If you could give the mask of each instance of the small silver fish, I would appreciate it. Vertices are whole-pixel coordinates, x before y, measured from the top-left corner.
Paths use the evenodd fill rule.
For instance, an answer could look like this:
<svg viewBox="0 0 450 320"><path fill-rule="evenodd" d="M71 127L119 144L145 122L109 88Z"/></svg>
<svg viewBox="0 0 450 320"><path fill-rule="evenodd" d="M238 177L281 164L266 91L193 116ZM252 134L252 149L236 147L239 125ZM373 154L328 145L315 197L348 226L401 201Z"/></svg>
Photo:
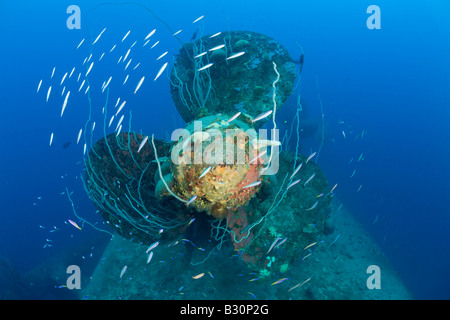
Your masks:
<svg viewBox="0 0 450 320"><path fill-rule="evenodd" d="M244 189L254 187L260 184L261 182L262 181L258 181L254 182L250 184L243 187L241 188Z"/></svg>
<svg viewBox="0 0 450 320"><path fill-rule="evenodd" d="M273 111L274 110L270 110L268 111L263 113L259 115L254 119L253 118L252 123L256 122L269 116Z"/></svg>
<svg viewBox="0 0 450 320"><path fill-rule="evenodd" d="M241 52L237 53L227 58L226 60L230 60L241 56L245 54L245 52Z"/></svg>
<svg viewBox="0 0 450 320"><path fill-rule="evenodd" d="M128 49L122 61L123 61L124 63L127 58L131 50L132 49Z"/></svg>
<svg viewBox="0 0 450 320"><path fill-rule="evenodd" d="M317 207L318 203L318 201L316 201L313 206L305 210L305 211L309 211L312 210Z"/></svg>
<svg viewBox="0 0 450 320"><path fill-rule="evenodd" d="M148 136L146 136L141 143L139 147L137 152L139 153L140 151L143 147L147 141L148 140Z"/></svg>
<svg viewBox="0 0 450 320"><path fill-rule="evenodd" d="M145 37L144 41L150 38L156 31L156 29L154 29Z"/></svg>
<svg viewBox="0 0 450 320"><path fill-rule="evenodd" d="M120 274L120 278L122 278L122 277L126 271L127 270L127 266L125 265L122 270Z"/></svg>
<svg viewBox="0 0 450 320"><path fill-rule="evenodd" d="M147 264L150 262L153 256L153 251L151 251L149 255L147 260Z"/></svg>
<svg viewBox="0 0 450 320"><path fill-rule="evenodd" d="M68 74L67 72L66 72L63 77L60 83L60 85L62 85Z"/></svg>
<svg viewBox="0 0 450 320"><path fill-rule="evenodd" d="M275 249L284 243L287 239L286 237L284 240L277 244L274 248Z"/></svg>
<svg viewBox="0 0 450 320"><path fill-rule="evenodd" d="M91 63L86 73L85 77L88 76L88 75L90 72L93 66L94 62L91 62Z"/></svg>
<svg viewBox="0 0 450 320"><path fill-rule="evenodd" d="M212 166L210 166L206 168L199 177L198 179L201 179L203 177L211 170Z"/></svg>
<svg viewBox="0 0 450 320"><path fill-rule="evenodd" d="M156 242L151 245L149 247L146 252L147 253L158 246L159 244L159 242Z"/></svg>
<svg viewBox="0 0 450 320"><path fill-rule="evenodd" d="M290 179L292 179L295 175L301 168L303 163L301 163L295 170L291 176Z"/></svg>
<svg viewBox="0 0 450 320"><path fill-rule="evenodd" d="M121 110L122 110L126 103L126 99L125 102L124 100L118 109L115 115L117 116L118 112L119 114Z"/></svg>
<svg viewBox="0 0 450 320"><path fill-rule="evenodd" d="M301 179L299 179L289 184L286 189L287 190L301 181Z"/></svg>
<svg viewBox="0 0 450 320"><path fill-rule="evenodd" d="M186 205L188 205L194 201L196 200L197 196L198 195L193 195L195 196L192 196L189 200Z"/></svg>
<svg viewBox="0 0 450 320"><path fill-rule="evenodd" d="M51 92L51 88L53 87L50 86L47 93L46 101L47 103Z"/></svg>
<svg viewBox="0 0 450 320"><path fill-rule="evenodd" d="M266 254L267 254L272 250L275 245L281 238L279 237L277 237L273 242Z"/></svg>
<svg viewBox="0 0 450 320"><path fill-rule="evenodd" d="M310 159L311 160L316 154L316 152L315 152L311 154L307 159L305 163L308 163Z"/></svg>
<svg viewBox="0 0 450 320"><path fill-rule="evenodd" d="M76 48L77 49L82 45L85 39L83 38Z"/></svg>
<svg viewBox="0 0 450 320"><path fill-rule="evenodd" d="M204 15L201 16L197 18L197 19L192 22L195 23L204 18Z"/></svg>
<svg viewBox="0 0 450 320"><path fill-rule="evenodd" d="M122 42L127 38L131 31L130 29L125 35L121 41Z"/></svg>
<svg viewBox="0 0 450 320"><path fill-rule="evenodd" d="M203 67L198 69L197 71L201 71L209 68L214 64L212 63L210 63L208 64Z"/></svg>
<svg viewBox="0 0 450 320"><path fill-rule="evenodd" d="M196 58L197 58L202 56L206 54L207 54L207 52L203 52L195 56L193 57Z"/></svg>
<svg viewBox="0 0 450 320"><path fill-rule="evenodd" d="M150 49L154 48L160 41L159 40L157 41L152 45Z"/></svg>
<svg viewBox="0 0 450 320"><path fill-rule="evenodd" d="M236 119L241 113L242 112L239 112L234 115L227 121L228 123Z"/></svg>
<svg viewBox="0 0 450 320"><path fill-rule="evenodd" d="M106 29L107 28L104 28L94 41L92 44L94 44L99 40L101 36L104 32Z"/></svg>
<svg viewBox="0 0 450 320"><path fill-rule="evenodd" d="M166 52L165 52L159 56L156 60L158 60L165 56L168 52L167 50Z"/></svg>
<svg viewBox="0 0 450 320"><path fill-rule="evenodd" d="M157 74L155 78L154 79L155 82L164 71L166 68L168 64L167 61L160 69Z"/></svg>
<svg viewBox="0 0 450 320"><path fill-rule="evenodd" d="M212 38L217 36L221 34L221 32L219 32L217 33L212 35L208 38Z"/></svg>
<svg viewBox="0 0 450 320"><path fill-rule="evenodd" d="M66 95L65 99L63 103L61 114L60 116L62 117L64 112L67 105L69 94L70 96L70 91L68 91Z"/></svg>
<svg viewBox="0 0 450 320"><path fill-rule="evenodd" d="M314 174L305 182L304 186L305 186L315 177L316 173L312 173Z"/></svg>
<svg viewBox="0 0 450 320"><path fill-rule="evenodd" d="M226 44L222 44L222 45L217 46L213 48L209 49L209 51L213 51L218 50L226 46L224 45Z"/></svg>
<svg viewBox="0 0 450 320"><path fill-rule="evenodd" d="M142 84L145 78L145 76L143 76L137 85L135 90L134 93L135 95L137 91L138 91Z"/></svg>

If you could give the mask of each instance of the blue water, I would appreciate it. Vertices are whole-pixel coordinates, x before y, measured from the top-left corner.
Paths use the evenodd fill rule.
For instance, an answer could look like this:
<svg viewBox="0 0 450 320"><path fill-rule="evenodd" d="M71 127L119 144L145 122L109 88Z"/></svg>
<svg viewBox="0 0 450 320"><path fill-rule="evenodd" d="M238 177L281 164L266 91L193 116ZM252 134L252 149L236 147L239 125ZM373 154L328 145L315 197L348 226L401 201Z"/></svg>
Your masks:
<svg viewBox="0 0 450 320"><path fill-rule="evenodd" d="M450 299L450 207L447 200L450 190L450 150L448 146L450 111L450 28L447 22L448 1L348 1L343 4L336 1L231 1L153 1L147 5L175 31L183 29L179 39L189 41L196 28L191 22L202 14L205 35L225 30L249 30L265 34L282 43L296 60L300 55L299 43L303 47L305 58L301 87L302 96L309 106L311 117L320 120L321 114L318 92L322 101L327 138L318 161L332 185L338 183L336 195L381 247L414 297L418 299ZM155 27L161 35L161 42L154 52L140 55L143 59L153 60L166 50L173 56L181 47L163 24L141 7L135 5L103 6L89 13L101 1L16 2L0 1L1 50L0 54L1 148L0 255L8 257L20 275L73 247L101 236L93 229L85 228L82 233L63 222L74 216L64 188L71 190L77 213L96 222L95 208L85 194L79 179L82 169L82 145L76 145L77 133L87 119L88 107L86 96L73 94L62 119L60 115L60 80L64 72L80 65L89 52L86 45L74 50L82 38L92 41L106 27L101 40L107 44L94 53L108 52L131 28L130 38L142 39ZM164 138L183 123L171 99L167 77L151 83L161 64L148 63L136 70L134 83L145 74L147 79L139 95L127 97L127 104L133 105L132 128ZM76 3L81 9L81 30L70 30L66 27L67 7ZM366 26L367 6L377 4L381 10L381 30L369 30ZM289 127L295 112L295 102L291 98L279 114L279 122L286 120ZM99 87L109 73L107 62L93 71L92 82ZM52 67L56 67L53 92L49 102L44 102ZM304 141L303 151L318 150L320 138ZM120 82L111 84L111 101L115 102L121 89ZM92 94L93 104L97 109L104 105L104 95ZM81 255L89 252L90 244L73 250ZM40 79L45 79L40 93L35 93ZM51 148L48 142L53 131L55 135ZM69 141L71 145L64 150L63 144ZM355 139L364 130L364 138ZM49 233L54 226L60 231ZM96 79L95 73L105 75ZM357 161L362 152L364 160ZM53 247L42 247L49 242Z"/></svg>

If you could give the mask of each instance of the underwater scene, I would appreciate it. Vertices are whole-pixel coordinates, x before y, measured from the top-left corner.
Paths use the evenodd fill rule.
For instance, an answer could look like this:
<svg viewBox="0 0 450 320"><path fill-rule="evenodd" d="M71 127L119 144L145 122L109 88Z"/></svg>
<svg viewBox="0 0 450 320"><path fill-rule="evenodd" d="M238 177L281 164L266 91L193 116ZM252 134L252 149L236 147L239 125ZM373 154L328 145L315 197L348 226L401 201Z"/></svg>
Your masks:
<svg viewBox="0 0 450 320"><path fill-rule="evenodd" d="M224 301L293 300L445 300L450 298L450 167L450 41L450 27L446 15L450 7L447 1L258 1L86 1L4 1L0 2L2 30L1 89L1 138L0 300L220 300ZM178 313L213 316L211 311L187 307ZM242 308L230 314L248 314L252 310L242 301Z"/></svg>

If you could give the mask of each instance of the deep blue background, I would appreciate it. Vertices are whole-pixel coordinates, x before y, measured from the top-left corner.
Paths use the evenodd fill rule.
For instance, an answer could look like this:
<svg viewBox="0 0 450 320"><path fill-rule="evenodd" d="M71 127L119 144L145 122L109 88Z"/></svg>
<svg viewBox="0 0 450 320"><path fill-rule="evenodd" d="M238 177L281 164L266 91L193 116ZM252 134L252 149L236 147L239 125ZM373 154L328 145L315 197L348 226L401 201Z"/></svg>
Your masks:
<svg viewBox="0 0 450 320"><path fill-rule="evenodd" d="M448 1L243 1L179 1L142 1L174 30L184 29L179 38L188 42L196 27L191 21L203 14L205 35L227 30L250 30L271 36L284 45L296 60L299 55L298 41L304 48L305 60L301 91L311 110L311 117L320 119L317 79L323 104L327 133L335 142L325 144L318 160L333 185L338 182L337 195L383 249L414 296L423 299L450 299L450 207L448 203L450 191L449 149L450 92L450 30L446 15L450 8ZM108 52L131 29L128 42L144 38L154 27L158 30L154 37L162 42L151 51L137 50L142 65L130 77L127 89L121 87L123 77L111 60L93 69L91 78L98 88L109 76L113 76L110 99L113 104L121 94L133 112L132 127L161 138L183 124L171 99L166 75L154 83L152 79L162 64L153 60L167 49L169 65L180 47L167 28L141 7L129 5L102 7L88 14L100 1L0 1L0 71L1 140L0 252L14 262L20 272L25 272L71 245L99 235L87 226L82 233L63 222L74 217L67 196L59 194L67 187L71 190L79 215L95 221L95 209L85 195L78 177L82 171L82 145L75 145L77 133L88 117L87 97L76 93L79 84L73 86L70 101L63 118L60 117L61 102L59 82L63 74L76 66L75 78L84 58L89 54L87 42L93 40L103 28L108 27L94 50L97 60L102 51ZM68 30L66 8L72 4L81 6L82 30ZM371 3L381 7L381 30L368 30L366 9ZM295 111L295 97L280 111L278 119L290 121ZM52 97L45 104L45 96L52 68L56 67ZM104 104L104 95L93 94L93 108L98 111ZM144 74L147 78L138 95L132 95L135 84ZM304 144L316 151L320 141L312 139ZM39 79L45 79L41 91L35 94ZM53 147L48 147L50 132L55 132ZM54 247L43 249L46 239L51 239ZM85 45L75 50L76 45L85 37ZM73 141L67 150L61 147L66 141ZM354 140L365 129L365 139ZM55 225L60 232L47 233ZM365 160L355 162L362 152ZM96 139L101 137L100 129L96 129ZM349 177L356 168L355 177Z"/></svg>

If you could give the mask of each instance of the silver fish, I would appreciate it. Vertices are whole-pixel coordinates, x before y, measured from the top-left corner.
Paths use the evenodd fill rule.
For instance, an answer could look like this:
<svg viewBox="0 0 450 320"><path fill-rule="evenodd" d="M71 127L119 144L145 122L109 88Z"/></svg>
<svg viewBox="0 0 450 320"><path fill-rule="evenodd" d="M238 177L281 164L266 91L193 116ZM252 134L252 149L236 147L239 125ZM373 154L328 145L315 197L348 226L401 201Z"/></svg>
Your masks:
<svg viewBox="0 0 450 320"><path fill-rule="evenodd" d="M127 266L125 265L122 270L120 274L120 278L122 278L122 277L126 271L127 270Z"/></svg>
<svg viewBox="0 0 450 320"><path fill-rule="evenodd" d="M62 117L65 109L67 105L69 94L70 96L70 91L68 91L66 95L65 99L63 103L61 114L61 118Z"/></svg>
<svg viewBox="0 0 450 320"><path fill-rule="evenodd" d="M236 119L241 113L242 112L239 112L234 115L227 121L228 123Z"/></svg>
<svg viewBox="0 0 450 320"><path fill-rule="evenodd" d="M305 210L305 211L309 211L312 210L317 207L318 203L318 201L316 201L313 206Z"/></svg>
<svg viewBox="0 0 450 320"><path fill-rule="evenodd" d="M282 238L278 237L273 241L273 242L266 254L268 254L279 240Z"/></svg>
<svg viewBox="0 0 450 320"><path fill-rule="evenodd" d="M201 179L203 177L211 170L212 166L210 166L206 168L199 177L198 179Z"/></svg>
<svg viewBox="0 0 450 320"><path fill-rule="evenodd" d="M121 109L122 110L126 103L126 101L123 101L116 113L116 117L119 112L120 114Z"/></svg>
<svg viewBox="0 0 450 320"><path fill-rule="evenodd" d="M226 46L224 45L226 44L221 44L221 45L214 47L210 49L209 50L209 51L213 51L218 50Z"/></svg>
<svg viewBox="0 0 450 320"><path fill-rule="evenodd" d="M213 64L214 63L210 63L201 68L196 71L201 71L211 67Z"/></svg>
<svg viewBox="0 0 450 320"><path fill-rule="evenodd" d="M206 54L207 54L207 52L203 52L195 56L193 57L196 58L197 58L202 56Z"/></svg>
<svg viewBox="0 0 450 320"><path fill-rule="evenodd" d="M168 52L167 50L166 52L165 52L159 56L156 60L158 60L165 56Z"/></svg>
<svg viewBox="0 0 450 320"><path fill-rule="evenodd" d="M94 62L91 62L91 63L85 76L86 77L90 72L93 66Z"/></svg>
<svg viewBox="0 0 450 320"><path fill-rule="evenodd" d="M95 40L92 44L94 44L99 40L101 36L104 32L106 29L105 27L97 37Z"/></svg>
<svg viewBox="0 0 450 320"><path fill-rule="evenodd" d="M262 181L258 181L254 182L250 184L243 187L241 188L244 189L254 187L260 184L261 182Z"/></svg>
<svg viewBox="0 0 450 320"><path fill-rule="evenodd" d="M78 144L81 137L82 131L84 129L80 129L79 134L78 132L77 142L76 143Z"/></svg>
<svg viewBox="0 0 450 320"><path fill-rule="evenodd" d="M159 244L159 242L156 242L151 245L149 247L146 252L147 253L158 246Z"/></svg>
<svg viewBox="0 0 450 320"><path fill-rule="evenodd" d="M129 50L126 52L125 58L124 56L123 60L124 62L127 58L129 54L131 49L127 49Z"/></svg>
<svg viewBox="0 0 450 320"><path fill-rule="evenodd" d="M127 38L131 31L130 29L125 35L121 41L122 42Z"/></svg>
<svg viewBox="0 0 450 320"><path fill-rule="evenodd" d="M303 163L301 163L295 170L291 176L290 179L292 179L295 175L301 168Z"/></svg>
<svg viewBox="0 0 450 320"><path fill-rule="evenodd" d="M152 30L145 38L144 41L150 38L156 31L156 29Z"/></svg>
<svg viewBox="0 0 450 320"><path fill-rule="evenodd" d="M186 205L188 205L194 201L196 200L197 196L198 195L193 195L195 196L192 196L189 200Z"/></svg>
<svg viewBox="0 0 450 320"><path fill-rule="evenodd" d="M159 40L157 41L152 45L150 49L154 48L159 42Z"/></svg>
<svg viewBox="0 0 450 320"><path fill-rule="evenodd" d="M82 45L85 39L83 38L76 48L77 49Z"/></svg>
<svg viewBox="0 0 450 320"><path fill-rule="evenodd" d="M217 33L212 35L208 38L212 38L217 36L221 34L221 32L219 32Z"/></svg>
<svg viewBox="0 0 450 320"><path fill-rule="evenodd" d="M147 264L150 262L153 256L153 251L151 251L149 255L147 260Z"/></svg>
<svg viewBox="0 0 450 320"><path fill-rule="evenodd" d="M286 190L287 190L301 181L301 179L299 179L293 182L288 185Z"/></svg>
<svg viewBox="0 0 450 320"><path fill-rule="evenodd" d="M145 76L143 76L137 85L135 90L134 93L135 95L137 91L138 91L142 84L145 78Z"/></svg>
<svg viewBox="0 0 450 320"><path fill-rule="evenodd" d="M124 71L127 69L130 64L132 60L131 57L130 59L127 63L124 69Z"/></svg>
<svg viewBox="0 0 450 320"><path fill-rule="evenodd" d="M46 101L47 103L51 92L51 88L53 87L50 86L47 93Z"/></svg>
<svg viewBox="0 0 450 320"><path fill-rule="evenodd" d="M60 83L60 85L62 85L65 79L68 74L67 72L66 72L63 77Z"/></svg>
<svg viewBox="0 0 450 320"><path fill-rule="evenodd" d="M305 182L304 186L305 186L315 177L316 173L312 173L314 174Z"/></svg>
<svg viewBox="0 0 450 320"><path fill-rule="evenodd" d="M157 74L155 78L154 79L155 82L164 71L166 68L168 64L167 61L160 69Z"/></svg>
<svg viewBox="0 0 450 320"><path fill-rule="evenodd" d="M240 52L238 53L237 53L231 56L226 59L227 60L233 59L241 56L245 54L245 52Z"/></svg>
<svg viewBox="0 0 450 320"><path fill-rule="evenodd" d="M201 16L197 18L197 19L192 22L195 23L204 18L204 15Z"/></svg>
<svg viewBox="0 0 450 320"><path fill-rule="evenodd" d="M141 143L139 147L137 152L139 153L140 151L143 147L147 141L148 140L148 136L146 136Z"/></svg>
<svg viewBox="0 0 450 320"><path fill-rule="evenodd" d="M118 124L116 126L116 131L119 127L120 125L121 127L121 124L124 118L124 115L122 115L118 122Z"/></svg>
<svg viewBox="0 0 450 320"><path fill-rule="evenodd" d="M109 123L108 127L110 127L114 119L114 115L113 115L110 120Z"/></svg>
<svg viewBox="0 0 450 320"><path fill-rule="evenodd" d="M265 118L269 116L273 111L274 110L270 110L268 111L263 113L259 115L254 119L252 120L252 124L253 123L260 120Z"/></svg>
<svg viewBox="0 0 450 320"><path fill-rule="evenodd" d="M307 159L305 163L309 163L307 162L312 159L316 154L316 152L315 152L311 154Z"/></svg>

